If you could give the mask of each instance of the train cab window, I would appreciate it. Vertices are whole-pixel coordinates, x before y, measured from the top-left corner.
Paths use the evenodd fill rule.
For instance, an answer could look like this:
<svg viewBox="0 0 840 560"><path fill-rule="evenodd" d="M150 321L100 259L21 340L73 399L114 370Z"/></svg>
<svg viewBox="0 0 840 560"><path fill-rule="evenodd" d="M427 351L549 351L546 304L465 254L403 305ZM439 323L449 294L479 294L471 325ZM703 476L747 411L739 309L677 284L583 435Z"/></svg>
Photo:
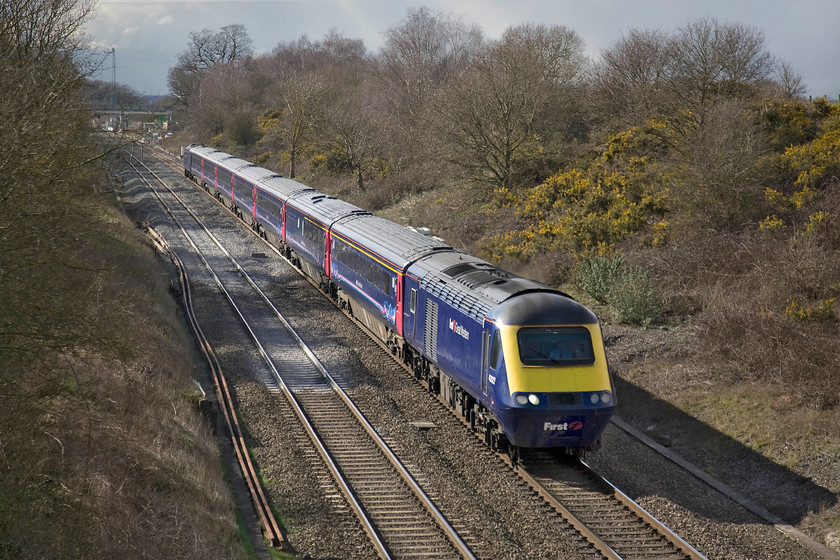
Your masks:
<svg viewBox="0 0 840 560"><path fill-rule="evenodd" d="M536 366L557 366L590 365L594 363L594 353L590 333L585 327L527 327L519 330L517 334L520 358L521 362L525 365Z"/></svg>
<svg viewBox="0 0 840 560"><path fill-rule="evenodd" d="M416 310L417 296L417 290L414 288L411 289L410 298L410 311L413 315L414 314Z"/></svg>
<svg viewBox="0 0 840 560"><path fill-rule="evenodd" d="M489 364L491 369L496 370L499 368L501 355L501 335L497 332L495 332L493 338L490 351Z"/></svg>

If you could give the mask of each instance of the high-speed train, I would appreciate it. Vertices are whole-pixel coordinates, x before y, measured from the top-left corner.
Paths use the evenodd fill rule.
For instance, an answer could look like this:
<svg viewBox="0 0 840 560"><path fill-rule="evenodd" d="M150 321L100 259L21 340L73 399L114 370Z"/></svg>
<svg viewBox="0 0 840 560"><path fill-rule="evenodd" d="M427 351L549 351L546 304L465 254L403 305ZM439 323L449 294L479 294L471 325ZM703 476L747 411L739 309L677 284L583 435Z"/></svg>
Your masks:
<svg viewBox="0 0 840 560"><path fill-rule="evenodd" d="M401 226L256 165L210 147L195 144L184 148L184 174L221 200L315 281L336 303L352 313L423 381L473 427L493 449L561 448L574 456L595 448L616 406L615 390L608 367L599 320L591 311L564 293L542 284L504 271L487 262L449 247L438 239Z"/></svg>

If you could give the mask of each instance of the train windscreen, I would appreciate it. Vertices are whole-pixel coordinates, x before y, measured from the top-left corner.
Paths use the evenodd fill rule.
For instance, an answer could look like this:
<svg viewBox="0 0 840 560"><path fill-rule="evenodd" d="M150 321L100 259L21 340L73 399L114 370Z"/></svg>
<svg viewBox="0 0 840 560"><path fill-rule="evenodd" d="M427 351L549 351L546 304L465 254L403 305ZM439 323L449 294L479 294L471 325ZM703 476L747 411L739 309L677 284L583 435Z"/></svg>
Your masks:
<svg viewBox="0 0 840 560"><path fill-rule="evenodd" d="M593 364L595 360L591 337L589 331L583 327L527 327L519 329L517 335L521 363L527 366L540 366L545 367L556 366L589 365Z"/></svg>

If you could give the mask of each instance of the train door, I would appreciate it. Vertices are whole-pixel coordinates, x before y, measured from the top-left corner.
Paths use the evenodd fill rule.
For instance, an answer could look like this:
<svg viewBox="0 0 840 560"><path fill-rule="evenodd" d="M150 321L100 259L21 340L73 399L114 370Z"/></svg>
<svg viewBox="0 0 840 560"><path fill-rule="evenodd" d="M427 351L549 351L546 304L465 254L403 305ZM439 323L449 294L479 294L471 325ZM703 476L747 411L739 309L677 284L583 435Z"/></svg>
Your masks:
<svg viewBox="0 0 840 560"><path fill-rule="evenodd" d="M255 183L252 192L252 203L251 207L253 223L256 224L257 222L257 215L256 211L257 205L257 188Z"/></svg>
<svg viewBox="0 0 840 560"><path fill-rule="evenodd" d="M403 286L403 275L398 272L396 276L396 281L395 292L397 304L396 321L396 326L397 334L404 337L404 315Z"/></svg>
<svg viewBox="0 0 840 560"><path fill-rule="evenodd" d="M495 378L499 375L499 371L503 364L502 360L501 333L494 327L493 323L486 323L482 338L482 353L481 388L483 395L488 395L489 388L488 383L495 383Z"/></svg>
<svg viewBox="0 0 840 560"><path fill-rule="evenodd" d="M490 342L491 332L486 325L482 333L482 348L481 371L481 388L482 394L486 396L488 392L489 356L490 352Z"/></svg>
<svg viewBox="0 0 840 560"><path fill-rule="evenodd" d="M324 265L323 265L327 279L331 276L331 234L329 230L325 230L324 245Z"/></svg>
<svg viewBox="0 0 840 560"><path fill-rule="evenodd" d="M410 289L410 293L408 305L408 311L407 316L410 322L410 330L412 338L416 340L416 330L417 320L416 315L417 303L417 299L418 295L417 288L413 287Z"/></svg>
<svg viewBox="0 0 840 560"><path fill-rule="evenodd" d="M281 217L281 239L285 244L286 240L286 201L282 202Z"/></svg>

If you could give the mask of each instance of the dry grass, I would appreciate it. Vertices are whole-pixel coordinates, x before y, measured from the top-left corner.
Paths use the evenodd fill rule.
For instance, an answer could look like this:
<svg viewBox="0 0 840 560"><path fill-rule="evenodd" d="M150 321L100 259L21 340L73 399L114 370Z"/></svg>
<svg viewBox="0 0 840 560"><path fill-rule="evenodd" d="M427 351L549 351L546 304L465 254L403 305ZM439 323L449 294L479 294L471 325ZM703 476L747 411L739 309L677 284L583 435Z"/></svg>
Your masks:
<svg viewBox="0 0 840 560"><path fill-rule="evenodd" d="M6 335L0 354L0 466L4 472L0 500L0 558L82 557L87 558L187 558L199 551L206 558L247 557L240 545L230 490L226 485L216 443L186 394L193 389L191 345L170 292L169 273L140 232L104 200L91 193L83 199L84 215L73 231L80 241L64 247L61 260L41 259L27 271L32 284L60 292L31 292L25 306L27 324L50 320L51 313L63 313L61 339L30 340L28 344L17 344L21 339ZM53 302L73 302L56 311Z"/></svg>

